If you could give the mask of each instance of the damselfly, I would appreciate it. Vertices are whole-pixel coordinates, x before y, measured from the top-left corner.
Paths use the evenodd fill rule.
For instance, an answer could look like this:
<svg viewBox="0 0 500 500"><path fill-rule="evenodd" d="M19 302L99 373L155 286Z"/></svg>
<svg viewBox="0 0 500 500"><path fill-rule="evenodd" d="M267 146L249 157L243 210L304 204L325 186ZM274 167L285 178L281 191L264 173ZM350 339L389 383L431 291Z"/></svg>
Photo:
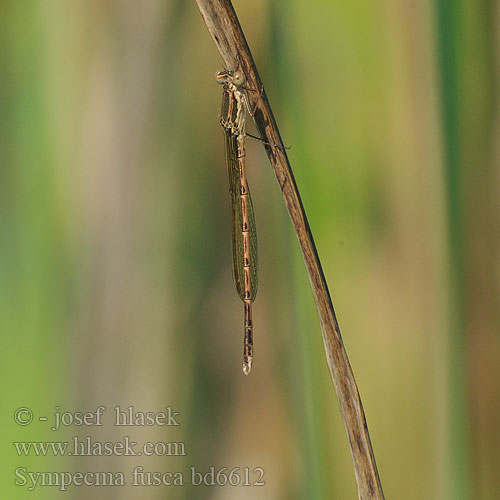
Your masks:
<svg viewBox="0 0 500 500"><path fill-rule="evenodd" d="M244 304L244 332L243 373L248 374L251 370L253 358L253 338L252 305L256 295L258 284L257 263L257 238L252 201L246 177L245 164L245 107L252 116L244 86L246 80L242 71L237 70L233 72L223 71L216 73L216 81L223 85L223 95L221 111L221 123L224 132L226 164L229 184L232 228L233 279L238 293Z"/></svg>

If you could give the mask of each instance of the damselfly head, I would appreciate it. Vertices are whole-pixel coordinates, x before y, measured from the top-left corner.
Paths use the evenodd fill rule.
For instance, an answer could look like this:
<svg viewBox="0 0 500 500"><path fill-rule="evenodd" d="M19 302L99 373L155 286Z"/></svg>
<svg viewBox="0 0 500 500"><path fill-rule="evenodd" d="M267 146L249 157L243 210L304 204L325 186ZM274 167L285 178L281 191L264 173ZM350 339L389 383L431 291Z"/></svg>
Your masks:
<svg viewBox="0 0 500 500"><path fill-rule="evenodd" d="M241 87L245 83L246 79L244 74L241 70L237 70L233 72L225 71L218 71L216 74L216 79L217 83L222 84L231 83L237 87Z"/></svg>

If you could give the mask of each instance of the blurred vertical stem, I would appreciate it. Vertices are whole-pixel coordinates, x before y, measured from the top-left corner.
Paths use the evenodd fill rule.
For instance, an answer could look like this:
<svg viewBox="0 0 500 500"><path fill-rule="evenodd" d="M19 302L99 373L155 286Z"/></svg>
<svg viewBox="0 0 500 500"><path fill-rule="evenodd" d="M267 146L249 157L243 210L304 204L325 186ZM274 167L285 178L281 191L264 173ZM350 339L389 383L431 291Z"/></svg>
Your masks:
<svg viewBox="0 0 500 500"><path fill-rule="evenodd" d="M36 413L44 414L54 403L54 394L62 394L68 381L59 375L59 370L66 366L66 326L67 311L70 306L67 275L67 257L61 223L62 218L52 163L54 154L50 124L46 113L45 77L43 33L38 15L41 6L20 2L3 2L0 19L0 108L0 125L2 145L0 149L0 196L2 200L0 208L1 243L0 266L2 273L0 284L0 330L2 334L2 347L0 359L0 378L4 380L0 408L3 419L0 434L4 445L0 463L6 479L20 463L29 470L40 465L39 458L32 456L20 457L8 442L30 439L50 439L48 432L37 426L20 427L11 416L19 406L29 406ZM24 494L11 478L0 483L0 498L20 498ZM43 458L46 470L55 470L61 458L48 456ZM54 493L41 489L36 494L38 499L53 498Z"/></svg>
<svg viewBox="0 0 500 500"><path fill-rule="evenodd" d="M297 436L300 449L302 474L304 479L302 486L296 493L296 498L319 499L333 494L339 487L338 477L340 472L332 473L332 454L324 400L321 396L324 388L323 382L324 378L322 370L317 369L317 360L321 355L319 342L313 343L305 332L309 331L309 326L314 319L314 312L310 305L307 287L294 292L294 303L293 339L290 348L294 349L293 358L296 363L294 367L290 366L287 379L293 407L293 419L298 428ZM270 84L274 96L273 101L275 108L286 103L286 114L292 130L294 155L295 160L303 166L307 165L310 157L310 145L304 140L305 132L300 103L303 99L294 69L298 63L293 56L296 52L292 29L295 13L295 0L289 0L284 10L282 0L269 0L270 17L269 36L269 59L274 79ZM293 259L290 263L294 270L293 281L303 276L299 254L293 253ZM296 369L297 363L303 368L300 372ZM290 234L288 244L294 243Z"/></svg>
<svg viewBox="0 0 500 500"><path fill-rule="evenodd" d="M450 325L449 350L449 392L450 396L449 425L449 434L450 498L454 500L465 500L469 498L468 455L468 417L465 386L467 369L466 360L464 298L464 241L462 213L462 192L460 134L461 71L460 65L462 54L461 48L463 13L462 1L436 0L437 26L437 38L439 54L439 70L442 112L442 121L447 213L449 231L448 236Z"/></svg>

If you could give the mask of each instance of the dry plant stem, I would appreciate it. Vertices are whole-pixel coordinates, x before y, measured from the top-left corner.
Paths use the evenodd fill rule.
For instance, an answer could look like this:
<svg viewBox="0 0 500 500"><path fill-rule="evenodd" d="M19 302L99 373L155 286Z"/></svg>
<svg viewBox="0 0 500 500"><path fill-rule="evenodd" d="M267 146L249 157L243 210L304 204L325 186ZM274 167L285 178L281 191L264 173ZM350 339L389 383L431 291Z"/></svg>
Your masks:
<svg viewBox="0 0 500 500"><path fill-rule="evenodd" d="M248 95L251 109L255 109L254 119L260 135L269 144L265 146L283 194L284 200L298 238L316 302L328 365L339 403L350 445L355 470L359 499L363 500L384 498L362 405L357 387L343 343L331 299L310 229L280 134L247 43L230 0L196 0L208 29L215 42L228 70L242 69L247 79Z"/></svg>

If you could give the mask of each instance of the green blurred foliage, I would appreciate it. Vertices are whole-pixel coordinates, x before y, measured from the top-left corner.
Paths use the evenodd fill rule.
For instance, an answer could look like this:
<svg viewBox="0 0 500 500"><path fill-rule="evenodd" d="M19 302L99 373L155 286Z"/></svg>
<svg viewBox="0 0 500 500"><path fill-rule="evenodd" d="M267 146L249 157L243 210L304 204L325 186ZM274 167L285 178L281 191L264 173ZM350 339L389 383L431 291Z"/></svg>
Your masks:
<svg viewBox="0 0 500 500"><path fill-rule="evenodd" d="M327 368L316 311L299 248L262 146L254 140L247 146L248 166L259 234L260 284L254 312L256 359L251 377L241 373L243 307L231 282L230 228L222 133L219 124L220 91L213 77L222 64L194 2L149 0L3 2L0 8L0 238L0 305L2 397L2 498L175 498L344 499L357 497L348 444ZM498 497L500 341L499 294L499 152L498 3L489 0L450 2L288 1L234 2L286 144L338 315L345 345L360 389L386 498L487 500ZM11 443L21 441L61 441L90 436L97 441L121 441L125 435L138 442L184 441L186 457L21 457ZM38 488L14 485L16 466L33 471L125 471L127 487ZM263 467L265 487L196 487L189 485L189 468ZM156 412L170 406L180 413L180 428L142 427L120 428L110 424L115 405ZM60 411L92 411L103 404L108 418L104 427L68 426L56 432L38 418ZM130 473L137 464L150 471L184 471L184 487L133 487ZM15 424L13 412L24 405L32 409L36 420L28 427Z"/></svg>

